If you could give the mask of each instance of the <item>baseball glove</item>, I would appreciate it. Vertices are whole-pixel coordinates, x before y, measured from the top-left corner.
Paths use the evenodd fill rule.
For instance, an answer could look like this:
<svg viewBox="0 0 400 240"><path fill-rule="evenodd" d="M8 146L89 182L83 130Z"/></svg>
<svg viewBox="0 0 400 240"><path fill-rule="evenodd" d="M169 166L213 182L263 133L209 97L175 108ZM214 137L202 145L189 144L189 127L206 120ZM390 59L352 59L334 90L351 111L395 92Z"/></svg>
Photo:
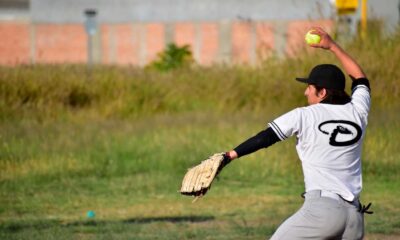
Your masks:
<svg viewBox="0 0 400 240"><path fill-rule="evenodd" d="M222 169L225 166L230 162L230 158L224 153L217 153L204 160L199 164L189 169L185 175L182 182L182 186L180 192L181 194L186 195L198 197L205 195L208 190L209 190L214 179Z"/></svg>

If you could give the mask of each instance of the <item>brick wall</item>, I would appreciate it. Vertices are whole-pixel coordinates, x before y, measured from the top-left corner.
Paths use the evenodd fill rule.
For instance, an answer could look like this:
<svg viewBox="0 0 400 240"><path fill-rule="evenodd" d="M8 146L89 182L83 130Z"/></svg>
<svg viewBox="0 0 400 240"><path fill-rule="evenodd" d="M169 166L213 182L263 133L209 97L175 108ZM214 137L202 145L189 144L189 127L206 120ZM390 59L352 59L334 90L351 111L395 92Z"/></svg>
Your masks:
<svg viewBox="0 0 400 240"><path fill-rule="evenodd" d="M93 50L95 62L105 64L134 65L143 66L156 59L159 52L163 50L167 43L173 42L180 46L188 44L192 51L195 61L203 65L208 65L218 62L227 62L237 64L254 64L275 54L279 55L294 56L304 47L304 33L313 26L318 25L323 27L329 31L333 30L333 22L329 20L321 20L319 21L294 21L281 23L262 21L201 22L153 23L102 24L94 37ZM86 63L88 59L88 39L83 25L77 24L32 24L28 22L0 22L0 65L10 65L32 63Z"/></svg>
<svg viewBox="0 0 400 240"><path fill-rule="evenodd" d="M256 41L256 59L265 59L272 56L274 52L274 32L273 25L267 22L260 22L256 24L256 36L257 34Z"/></svg>
<svg viewBox="0 0 400 240"><path fill-rule="evenodd" d="M245 63L247 64L252 62L252 51L251 51L254 39L252 32L253 28L253 24L250 22L236 22L232 24L232 61L235 63Z"/></svg>
<svg viewBox="0 0 400 240"><path fill-rule="evenodd" d="M218 56L219 43L218 24L214 23L202 23L199 27L199 51L198 62L201 64L205 65L209 65L216 61Z"/></svg>
<svg viewBox="0 0 400 240"><path fill-rule="evenodd" d="M87 37L84 29L82 25L74 24L54 25L56 24L41 24L39 25L32 26L35 35L33 40L34 42L34 62L39 63L85 63L87 60Z"/></svg>
<svg viewBox="0 0 400 240"><path fill-rule="evenodd" d="M29 24L25 23L11 22L0 22L0 64L4 65L25 64L30 63L30 29Z"/></svg>

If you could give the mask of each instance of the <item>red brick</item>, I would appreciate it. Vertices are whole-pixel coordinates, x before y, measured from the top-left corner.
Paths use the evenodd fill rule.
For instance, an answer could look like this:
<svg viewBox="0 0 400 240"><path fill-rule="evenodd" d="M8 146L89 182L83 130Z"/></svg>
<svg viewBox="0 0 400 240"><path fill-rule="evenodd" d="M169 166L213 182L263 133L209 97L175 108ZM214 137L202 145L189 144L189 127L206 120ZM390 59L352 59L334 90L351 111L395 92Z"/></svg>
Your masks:
<svg viewBox="0 0 400 240"><path fill-rule="evenodd" d="M232 24L232 54L233 60L232 58L233 63L250 63L250 59L251 43L252 39L251 34L251 23L245 22L236 22Z"/></svg>
<svg viewBox="0 0 400 240"><path fill-rule="evenodd" d="M147 64L148 63L156 59L158 54L164 50L165 44L165 32L164 25L160 23L148 23L150 24L146 24L146 55Z"/></svg>
<svg viewBox="0 0 400 240"><path fill-rule="evenodd" d="M4 22L0 22L0 34L1 38L0 45L0 64L6 65L25 64L30 62L30 24L26 23Z"/></svg>
<svg viewBox="0 0 400 240"><path fill-rule="evenodd" d="M83 63L87 61L87 37L84 28L82 24L41 24L36 26L36 62L43 63Z"/></svg>
<svg viewBox="0 0 400 240"><path fill-rule="evenodd" d="M133 34L133 26L130 24L120 24L115 26L115 32L117 41L116 42L116 62L123 65L130 64L138 64L139 62L138 56L139 40L138 36L134 37Z"/></svg>
<svg viewBox="0 0 400 240"><path fill-rule="evenodd" d="M205 65L209 65L216 61L219 46L218 25L217 23L202 23L200 26L200 37L201 35L200 44L200 50L199 63Z"/></svg>
<svg viewBox="0 0 400 240"><path fill-rule="evenodd" d="M100 35L101 43L101 62L105 64L111 64L112 62L112 57L110 51L111 53L112 49L110 37L112 25L106 24L102 24L100 27L101 37Z"/></svg>
<svg viewBox="0 0 400 240"><path fill-rule="evenodd" d="M175 25L175 30L174 41L178 46L182 46L187 45L191 46L191 50L193 51L195 44L195 28L193 23L178 23L176 24Z"/></svg>
<svg viewBox="0 0 400 240"><path fill-rule="evenodd" d="M256 50L257 60L264 60L272 55L274 51L275 46L274 45L274 36L273 27L271 24L263 22L258 22L260 23L256 23L256 34L257 38L256 43Z"/></svg>

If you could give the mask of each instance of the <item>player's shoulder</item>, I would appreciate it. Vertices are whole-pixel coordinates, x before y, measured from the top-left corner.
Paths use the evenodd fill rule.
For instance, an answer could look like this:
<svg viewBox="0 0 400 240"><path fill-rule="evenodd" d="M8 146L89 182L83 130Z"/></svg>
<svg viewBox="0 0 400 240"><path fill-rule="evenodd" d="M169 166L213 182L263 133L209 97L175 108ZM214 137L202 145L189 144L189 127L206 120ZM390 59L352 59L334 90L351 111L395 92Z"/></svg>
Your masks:
<svg viewBox="0 0 400 240"><path fill-rule="evenodd" d="M343 111L349 111L348 106L350 105L349 103L345 104L334 104L320 103L316 103L318 104L314 104L307 106L297 108L298 113L297 114L303 118L307 119L311 119L320 118L320 117L334 114L342 114Z"/></svg>
<svg viewBox="0 0 400 240"><path fill-rule="evenodd" d="M318 115L319 113L317 112L322 112L322 106L317 106L320 104L312 104L314 105L304 106L299 107L292 109L289 113L288 111L288 115L290 115L293 120L295 119L299 120L302 119L306 119L310 116Z"/></svg>
<svg viewBox="0 0 400 240"><path fill-rule="evenodd" d="M305 113L310 112L312 112L325 109L328 107L329 107L330 104L326 104L319 103L310 105L306 106L300 107L297 108L299 112Z"/></svg>
<svg viewBox="0 0 400 240"><path fill-rule="evenodd" d="M319 103L306 106L297 107L289 112L288 113L289 115L294 116L306 118L311 117L315 117L321 115L332 114L336 112L340 112L348 110L349 105L350 107L350 101L349 103L343 104L335 104Z"/></svg>

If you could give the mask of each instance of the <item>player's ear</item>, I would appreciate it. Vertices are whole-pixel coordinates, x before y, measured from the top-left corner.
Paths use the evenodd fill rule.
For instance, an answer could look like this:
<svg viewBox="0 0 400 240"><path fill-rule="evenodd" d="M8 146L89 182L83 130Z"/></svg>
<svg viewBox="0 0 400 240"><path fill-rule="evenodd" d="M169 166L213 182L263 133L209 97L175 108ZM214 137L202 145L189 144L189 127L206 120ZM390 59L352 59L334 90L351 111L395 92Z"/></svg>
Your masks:
<svg viewBox="0 0 400 240"><path fill-rule="evenodd" d="M317 96L321 98L322 99L324 99L325 98L327 94L327 90L324 88L323 88L317 92Z"/></svg>

